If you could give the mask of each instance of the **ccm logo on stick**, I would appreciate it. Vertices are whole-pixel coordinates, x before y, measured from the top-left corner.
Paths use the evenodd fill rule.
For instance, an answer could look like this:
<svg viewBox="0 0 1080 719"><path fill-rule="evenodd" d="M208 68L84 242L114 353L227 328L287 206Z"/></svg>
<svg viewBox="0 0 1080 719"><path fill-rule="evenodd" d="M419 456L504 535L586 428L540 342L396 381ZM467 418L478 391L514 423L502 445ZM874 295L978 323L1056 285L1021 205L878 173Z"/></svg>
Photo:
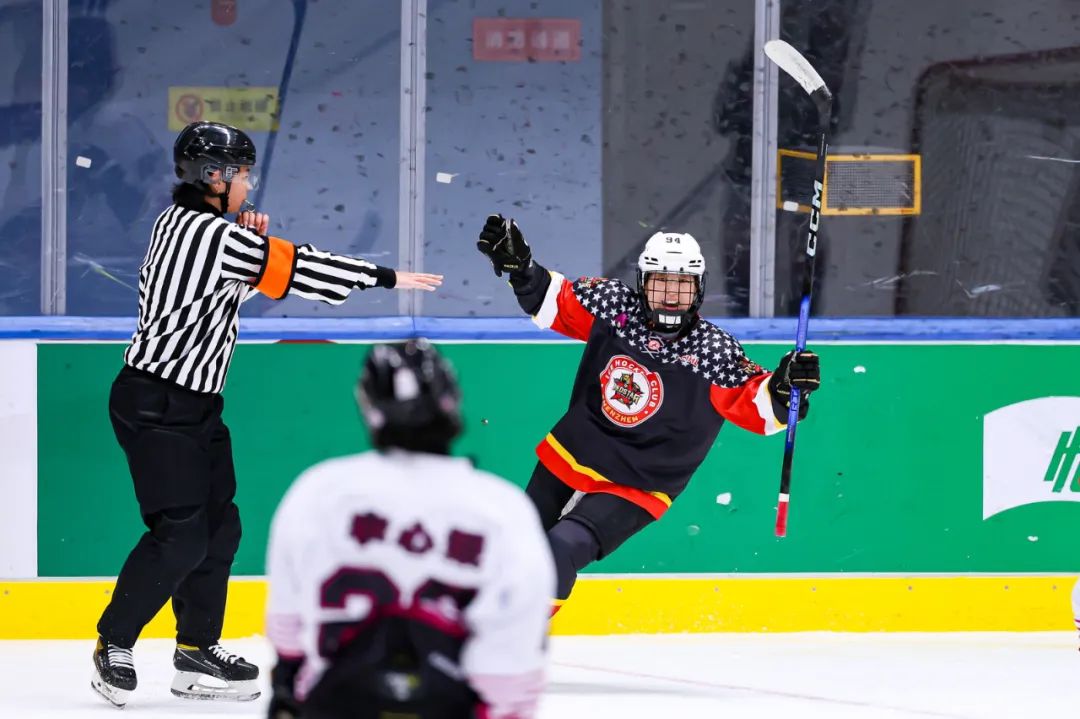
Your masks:
<svg viewBox="0 0 1080 719"><path fill-rule="evenodd" d="M810 215L810 221L806 252L810 257L816 254L817 235L820 219L821 201L823 190L823 184L815 179L814 184L814 193L812 199L812 207Z"/></svg>

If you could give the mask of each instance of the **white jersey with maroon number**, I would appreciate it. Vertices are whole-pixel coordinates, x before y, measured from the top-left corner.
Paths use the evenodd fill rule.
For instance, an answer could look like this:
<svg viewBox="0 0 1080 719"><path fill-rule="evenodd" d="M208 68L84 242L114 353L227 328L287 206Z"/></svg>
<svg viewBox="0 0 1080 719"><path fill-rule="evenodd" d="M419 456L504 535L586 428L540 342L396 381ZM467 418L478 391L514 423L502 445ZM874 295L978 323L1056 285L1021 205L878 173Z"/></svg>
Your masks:
<svg viewBox="0 0 1080 719"><path fill-rule="evenodd" d="M532 718L542 685L550 601L555 589L555 574L549 547L535 510L523 492L501 478L473 468L467 460L426 454L372 452L323 462L303 473L287 492L272 522L267 568L269 579L267 631L280 656L305 660L295 688L301 699L315 684L328 665L319 648L336 628L360 625L377 613L405 614L464 637L460 669L494 718Z"/></svg>

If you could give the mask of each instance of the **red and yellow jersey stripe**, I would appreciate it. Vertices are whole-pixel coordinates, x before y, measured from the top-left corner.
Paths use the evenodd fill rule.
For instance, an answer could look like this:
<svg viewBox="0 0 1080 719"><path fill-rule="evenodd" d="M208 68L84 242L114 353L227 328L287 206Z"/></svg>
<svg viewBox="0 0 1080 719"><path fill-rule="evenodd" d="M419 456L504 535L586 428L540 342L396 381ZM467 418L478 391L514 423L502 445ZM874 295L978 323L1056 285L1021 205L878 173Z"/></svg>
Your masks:
<svg viewBox="0 0 1080 719"><path fill-rule="evenodd" d="M594 469L579 463L550 432L537 447L536 452L542 464L558 478L573 489L587 493L603 492L621 497L640 507L657 519L672 505L672 498L663 492L652 492L616 483L601 474Z"/></svg>

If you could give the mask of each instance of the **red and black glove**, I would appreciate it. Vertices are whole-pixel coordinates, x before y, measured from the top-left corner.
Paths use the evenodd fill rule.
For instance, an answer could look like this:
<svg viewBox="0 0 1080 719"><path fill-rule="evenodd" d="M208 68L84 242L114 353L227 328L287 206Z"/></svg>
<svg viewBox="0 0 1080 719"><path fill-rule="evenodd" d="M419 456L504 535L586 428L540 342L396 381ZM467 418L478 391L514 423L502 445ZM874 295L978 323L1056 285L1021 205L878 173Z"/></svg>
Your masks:
<svg viewBox="0 0 1080 719"><path fill-rule="evenodd" d="M820 369L819 356L810 351L799 352L791 351L783 356L768 382L768 386L773 402L774 412L778 420L786 424L792 386L800 389L800 394L799 420L805 419L809 409L809 395L820 387Z"/></svg>

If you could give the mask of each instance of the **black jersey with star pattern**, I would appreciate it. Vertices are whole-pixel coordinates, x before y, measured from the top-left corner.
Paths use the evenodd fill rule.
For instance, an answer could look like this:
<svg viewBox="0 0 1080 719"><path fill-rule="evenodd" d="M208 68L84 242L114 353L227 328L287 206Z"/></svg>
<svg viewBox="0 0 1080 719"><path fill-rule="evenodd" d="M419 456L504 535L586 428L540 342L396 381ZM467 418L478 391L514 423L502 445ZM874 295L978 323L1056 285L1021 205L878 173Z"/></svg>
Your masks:
<svg viewBox="0 0 1080 719"><path fill-rule="evenodd" d="M768 372L748 359L740 343L723 329L700 317L680 338L668 339L650 330L638 293L619 279L584 278L571 282L558 273L538 268L531 282L515 285L523 308L531 309L535 323L586 343L566 412L536 450L545 466L567 484L581 491L599 491L622 495L659 517L686 485L707 454L726 419L756 433L770 434L784 427L775 416L767 386Z"/></svg>

